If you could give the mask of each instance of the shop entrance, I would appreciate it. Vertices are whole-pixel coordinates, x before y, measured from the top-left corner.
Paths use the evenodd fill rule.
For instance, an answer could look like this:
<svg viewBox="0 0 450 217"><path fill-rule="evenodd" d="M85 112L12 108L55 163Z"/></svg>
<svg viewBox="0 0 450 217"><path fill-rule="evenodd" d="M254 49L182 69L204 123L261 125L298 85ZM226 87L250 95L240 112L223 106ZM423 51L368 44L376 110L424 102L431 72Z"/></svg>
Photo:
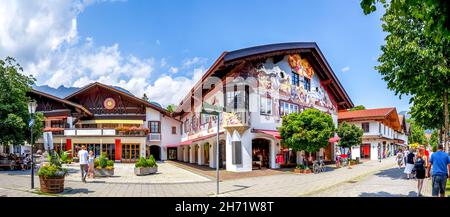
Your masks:
<svg viewBox="0 0 450 217"><path fill-rule="evenodd" d="M225 147L226 141L224 140L220 140L219 143L219 168L225 168L226 162L226 145Z"/></svg>
<svg viewBox="0 0 450 217"><path fill-rule="evenodd" d="M371 150L370 146L372 145L368 144L362 144L360 147L360 155L361 159L370 159L370 155L371 153L370 148Z"/></svg>
<svg viewBox="0 0 450 217"><path fill-rule="evenodd" d="M204 144L203 152L204 160L205 158L204 163L205 165L209 165L209 143L205 143L207 144Z"/></svg>
<svg viewBox="0 0 450 217"><path fill-rule="evenodd" d="M152 145L148 147L147 157L148 156L153 155L154 159L158 161L162 160L161 159L160 154L161 154L161 150L160 146L156 145ZM175 160L176 158L176 151L175 153Z"/></svg>
<svg viewBox="0 0 450 217"><path fill-rule="evenodd" d="M81 148L83 145L86 146L86 150L89 151L93 151L94 153L95 158L99 158L102 153L106 154L107 158L110 160L115 160L115 144L81 144L79 143L74 145L74 151L73 156L77 156L78 151L82 149Z"/></svg>
<svg viewBox="0 0 450 217"><path fill-rule="evenodd" d="M252 142L252 164L253 168L263 168L261 167L269 168L269 162L270 144L270 140L264 139L253 139Z"/></svg>
<svg viewBox="0 0 450 217"><path fill-rule="evenodd" d="M199 156L198 152L199 146L197 143L194 147L194 161L197 165L199 161Z"/></svg>
<svg viewBox="0 0 450 217"><path fill-rule="evenodd" d="M122 144L122 162L135 162L139 159L140 155L140 144Z"/></svg>
<svg viewBox="0 0 450 217"><path fill-rule="evenodd" d="M171 147L169 147L168 150L168 154L167 158L170 160L177 160L177 148Z"/></svg>

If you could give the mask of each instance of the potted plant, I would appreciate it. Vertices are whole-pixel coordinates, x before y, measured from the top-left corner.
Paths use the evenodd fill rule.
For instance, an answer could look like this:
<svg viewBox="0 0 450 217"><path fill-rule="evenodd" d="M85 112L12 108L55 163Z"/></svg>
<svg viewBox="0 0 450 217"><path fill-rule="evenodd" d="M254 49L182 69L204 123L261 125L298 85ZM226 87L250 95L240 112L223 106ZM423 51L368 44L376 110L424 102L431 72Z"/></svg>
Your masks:
<svg viewBox="0 0 450 217"><path fill-rule="evenodd" d="M72 160L72 162L78 163L79 161L78 157L73 157Z"/></svg>
<svg viewBox="0 0 450 217"><path fill-rule="evenodd" d="M138 162L136 162L134 170L135 175L141 176L142 175L146 175L153 174L157 172L157 165L155 160L153 156L151 154L150 156L147 160L143 157L140 158Z"/></svg>
<svg viewBox="0 0 450 217"><path fill-rule="evenodd" d="M294 170L295 173L303 173L304 171L304 165L298 164Z"/></svg>
<svg viewBox="0 0 450 217"><path fill-rule="evenodd" d="M306 174L310 174L312 172L310 168L307 166L305 166L304 169L304 173Z"/></svg>
<svg viewBox="0 0 450 217"><path fill-rule="evenodd" d="M114 175L114 161L112 160L108 160L108 159L105 153L102 153L100 157L94 160L94 172L95 176L102 177L109 177Z"/></svg>
<svg viewBox="0 0 450 217"><path fill-rule="evenodd" d="M67 174L67 169L61 167L61 162L57 154L52 154L51 161L49 162L43 163L43 164L39 169L38 174L40 182L40 191L47 193L60 193L64 191L64 179Z"/></svg>

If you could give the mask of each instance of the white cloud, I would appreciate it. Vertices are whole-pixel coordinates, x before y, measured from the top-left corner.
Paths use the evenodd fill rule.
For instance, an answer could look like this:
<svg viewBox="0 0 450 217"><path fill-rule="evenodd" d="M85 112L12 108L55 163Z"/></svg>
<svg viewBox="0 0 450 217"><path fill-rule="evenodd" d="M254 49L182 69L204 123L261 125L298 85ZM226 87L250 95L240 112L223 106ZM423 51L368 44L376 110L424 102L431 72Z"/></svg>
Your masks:
<svg viewBox="0 0 450 217"><path fill-rule="evenodd" d="M153 58L141 58L131 54L123 54L120 50L120 45L116 44L101 46L97 46L93 37L82 37L78 35L77 26L77 17L87 7L97 2L102 2L106 0L60 0L40 1L18 0L2 0L0 7L0 57L13 56L24 68L24 74L31 74L36 77L38 85L46 84L55 88L61 85L80 87L96 81L110 85L119 86L128 90L140 98L146 92L150 99L155 100L164 105L177 104L203 75L206 58L195 57L184 61L182 65L183 69L192 70L192 77L181 76L174 78L167 75L161 75L151 84L150 77L156 66L167 67L168 63L164 58L157 64ZM176 67L170 67L169 72L173 74L180 70Z"/></svg>
<svg viewBox="0 0 450 217"><path fill-rule="evenodd" d="M162 44L161 43L160 40L156 40L155 44L156 43L158 45Z"/></svg>
<svg viewBox="0 0 450 217"><path fill-rule="evenodd" d="M348 66L345 67L341 69L342 72L346 72L350 70L350 67Z"/></svg>
<svg viewBox="0 0 450 217"><path fill-rule="evenodd" d="M206 63L207 60L208 59L199 57L195 57L190 59L185 59L183 62L183 68L192 68L190 67L201 65Z"/></svg>
<svg viewBox="0 0 450 217"><path fill-rule="evenodd" d="M158 78L154 83L146 88L145 92L150 99L153 99L165 106L172 104L178 105L178 104L182 99L190 90L202 76L204 72L204 67L194 69L192 77L188 78L183 76L173 78L167 75L163 75Z"/></svg>
<svg viewBox="0 0 450 217"><path fill-rule="evenodd" d="M169 73L170 72L174 74L178 72L180 70L176 67L170 67L169 69Z"/></svg>

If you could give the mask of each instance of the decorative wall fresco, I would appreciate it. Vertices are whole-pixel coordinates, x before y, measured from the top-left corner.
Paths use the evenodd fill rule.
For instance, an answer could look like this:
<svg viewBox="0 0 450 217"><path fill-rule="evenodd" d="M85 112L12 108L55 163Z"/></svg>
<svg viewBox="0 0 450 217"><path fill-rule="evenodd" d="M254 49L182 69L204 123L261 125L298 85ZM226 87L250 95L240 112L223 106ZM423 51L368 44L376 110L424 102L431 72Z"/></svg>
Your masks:
<svg viewBox="0 0 450 217"><path fill-rule="evenodd" d="M319 79L315 73L312 67L307 60L302 58L297 54L285 56L285 60L275 64L269 61L265 63L258 63L253 65L254 70L249 70L250 72L254 71L254 75L258 81L260 90L264 91L273 98L297 104L304 108L311 107L326 110L327 113L336 113L337 110L331 101L327 93L322 86ZM299 85L294 85L292 81L292 75L293 71L299 75ZM278 104L277 100L274 100L274 116L279 116L278 111ZM304 84L305 78L310 79L310 91L306 90ZM287 58L288 66L287 68L285 63Z"/></svg>

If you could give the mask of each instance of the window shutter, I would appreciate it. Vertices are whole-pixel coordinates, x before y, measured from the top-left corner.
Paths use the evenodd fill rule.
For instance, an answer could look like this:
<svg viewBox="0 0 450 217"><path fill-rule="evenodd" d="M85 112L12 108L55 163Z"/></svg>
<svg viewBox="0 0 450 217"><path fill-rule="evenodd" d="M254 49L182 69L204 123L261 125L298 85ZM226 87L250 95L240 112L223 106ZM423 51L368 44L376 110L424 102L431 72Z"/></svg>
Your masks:
<svg viewBox="0 0 450 217"><path fill-rule="evenodd" d="M242 164L242 151L241 142L239 141L233 141L232 144L232 163L235 164Z"/></svg>

